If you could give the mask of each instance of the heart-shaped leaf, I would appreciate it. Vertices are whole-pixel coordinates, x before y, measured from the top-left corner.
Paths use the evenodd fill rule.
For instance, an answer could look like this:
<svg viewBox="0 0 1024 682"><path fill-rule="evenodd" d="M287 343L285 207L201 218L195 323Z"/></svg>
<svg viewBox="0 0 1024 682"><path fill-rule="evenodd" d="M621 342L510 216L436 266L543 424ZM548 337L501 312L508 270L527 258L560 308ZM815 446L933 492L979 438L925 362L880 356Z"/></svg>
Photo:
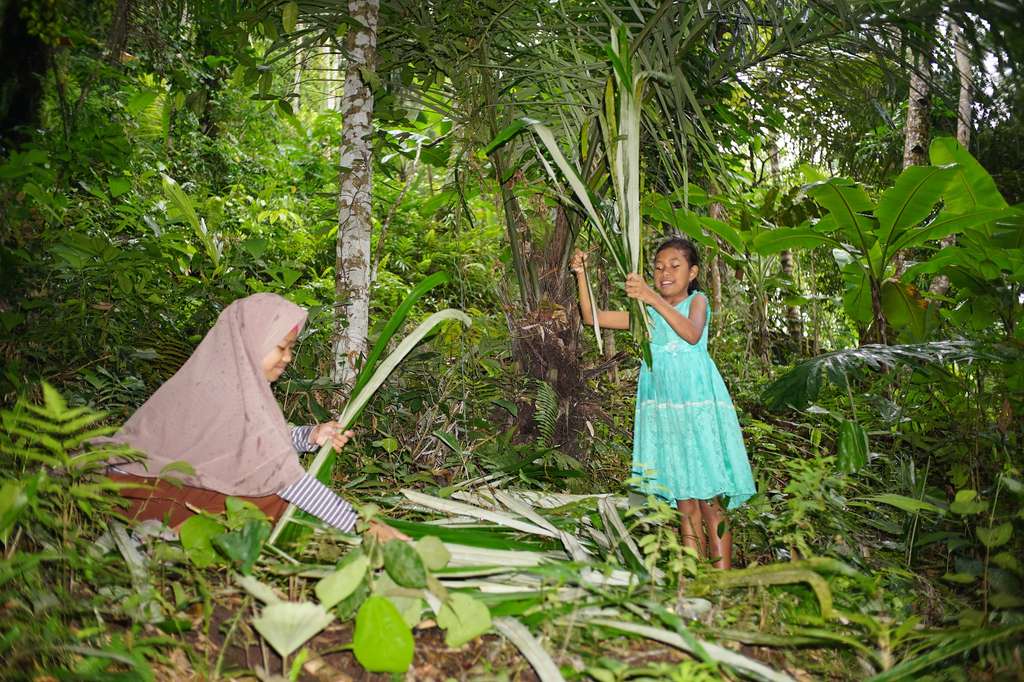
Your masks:
<svg viewBox="0 0 1024 682"><path fill-rule="evenodd" d="M248 520L241 530L224 533L213 538L212 542L224 555L237 565L242 575L249 575L271 530L270 524L266 521L256 520Z"/></svg>
<svg viewBox="0 0 1024 682"><path fill-rule="evenodd" d="M437 618L438 625L446 631L445 643L450 647L458 647L485 632L491 627L491 618L490 613L486 605L470 596L462 593L452 593L439 612Z"/></svg>
<svg viewBox="0 0 1024 682"><path fill-rule="evenodd" d="M403 541L393 540L384 544L382 548L385 569L390 577L400 586L414 588L421 588L426 585L427 573L420 556L412 546Z"/></svg>
<svg viewBox="0 0 1024 682"><path fill-rule="evenodd" d="M415 544L415 550L418 553L427 569L432 570L436 570L443 569L451 559L451 554L440 539L435 536L426 536L419 539Z"/></svg>
<svg viewBox="0 0 1024 682"><path fill-rule="evenodd" d="M1012 536L1013 528L1011 522L1006 522L990 528L978 527L976 530L978 537L987 548L997 548L1007 543Z"/></svg>
<svg viewBox="0 0 1024 682"><path fill-rule="evenodd" d="M338 570L319 581L315 587L315 592L319 601L325 608L330 609L353 593L365 577L369 564L369 559L361 554L353 560L342 566Z"/></svg>
<svg viewBox="0 0 1024 682"><path fill-rule="evenodd" d="M212 565L217 562L218 556L212 544L212 539L224 532L224 527L217 521L210 517L202 515L196 515L184 521L179 530L179 539L187 557L197 567L204 568Z"/></svg>
<svg viewBox="0 0 1024 682"><path fill-rule="evenodd" d="M414 642L410 629L395 606L385 597L375 595L368 598L360 608L356 618L355 630L353 638L353 652L360 664L370 672L383 672L404 673L412 662L414 650Z"/></svg>
<svg viewBox="0 0 1024 682"><path fill-rule="evenodd" d="M253 626L282 657L286 657L330 624L334 617L321 606L308 602L299 603L287 602L279 602L265 607L258 618L253 620Z"/></svg>

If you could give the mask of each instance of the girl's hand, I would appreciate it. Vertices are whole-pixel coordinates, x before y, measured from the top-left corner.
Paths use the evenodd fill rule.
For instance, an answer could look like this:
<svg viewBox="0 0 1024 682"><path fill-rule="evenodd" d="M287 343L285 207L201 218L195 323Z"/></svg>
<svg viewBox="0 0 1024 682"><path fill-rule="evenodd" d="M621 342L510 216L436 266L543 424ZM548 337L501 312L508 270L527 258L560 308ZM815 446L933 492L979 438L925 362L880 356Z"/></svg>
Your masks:
<svg viewBox="0 0 1024 682"><path fill-rule="evenodd" d="M570 268L577 274L583 274L586 261L588 256L583 251L576 249L572 257L570 264Z"/></svg>
<svg viewBox="0 0 1024 682"><path fill-rule="evenodd" d="M651 304L655 301L656 294L639 273L630 273L627 275L625 287L627 295L631 298L637 299L643 302Z"/></svg>
<svg viewBox="0 0 1024 682"><path fill-rule="evenodd" d="M334 450L341 450L354 435L352 430L343 430L340 424L332 421L317 425L310 434L310 441L320 446L330 441Z"/></svg>
<svg viewBox="0 0 1024 682"><path fill-rule="evenodd" d="M389 526L378 521L372 520L369 525L369 527L366 531L367 534L373 537L382 544L392 540L408 541L410 538L399 531Z"/></svg>

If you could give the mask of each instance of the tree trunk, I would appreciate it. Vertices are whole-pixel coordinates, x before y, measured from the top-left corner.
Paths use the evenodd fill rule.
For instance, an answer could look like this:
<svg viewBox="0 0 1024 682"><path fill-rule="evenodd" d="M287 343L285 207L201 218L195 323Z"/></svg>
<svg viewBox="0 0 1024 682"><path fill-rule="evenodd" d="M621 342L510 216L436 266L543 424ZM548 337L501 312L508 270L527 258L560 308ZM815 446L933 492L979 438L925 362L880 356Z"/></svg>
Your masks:
<svg viewBox="0 0 1024 682"><path fill-rule="evenodd" d="M0 79L0 139L6 139L15 144L22 140L19 128L31 126L36 123L43 91L41 78L49 67L50 50L40 38L28 32L27 25L21 14L21 10L31 3L12 0L0 4L0 64L4 65Z"/></svg>
<svg viewBox="0 0 1024 682"><path fill-rule="evenodd" d="M711 298L711 304L713 313L718 313L722 308L722 286L721 269L719 266L719 257L716 255L708 264L708 272L710 276ZM724 222L728 220L724 206L719 202L714 202L709 205L708 211L711 218Z"/></svg>
<svg viewBox="0 0 1024 682"><path fill-rule="evenodd" d="M803 331L802 326L802 315L799 305L786 305L786 313L787 331L795 353L801 353ZM799 293L794 279L796 262L792 251L787 249L780 253L780 266L783 277L789 282L787 286L787 293L794 295ZM771 145L773 149L769 160L773 181L780 182L779 156L781 149L776 142L772 140Z"/></svg>
<svg viewBox="0 0 1024 682"><path fill-rule="evenodd" d="M302 103L301 100L301 86L303 77L304 61L304 57L308 52L301 49L296 49L294 56L292 92L294 96L292 99L293 111L297 113L301 110ZM297 30L302 28L301 24L297 26Z"/></svg>
<svg viewBox="0 0 1024 682"><path fill-rule="evenodd" d="M912 51L913 62L910 77L908 105L905 132L905 141L903 163L904 168L914 165L928 165L928 148L930 133L929 117L930 113L930 74L931 49L926 49L920 52Z"/></svg>
<svg viewBox="0 0 1024 682"><path fill-rule="evenodd" d="M969 151L972 129L973 97L972 68L971 60L960 28L955 22L950 24L954 42L956 65L960 84L957 125L957 139L961 146ZM948 291L950 283L948 277L943 274L938 274L931 282L929 286L929 292L935 295L942 296ZM945 248L954 245L956 241L955 233L941 239L941 247Z"/></svg>
<svg viewBox="0 0 1024 682"><path fill-rule="evenodd" d="M325 103L326 109L330 111L337 111L339 108L335 78L340 69L340 57L332 52L329 45L323 47L322 55L324 79L324 87L326 96Z"/></svg>
<svg viewBox="0 0 1024 682"><path fill-rule="evenodd" d="M373 94L363 75L374 68L379 10L379 0L349 0L349 14L362 27L349 30L346 43L348 58L342 102L343 126L340 154L340 173L338 197L339 211L336 256L334 380L348 388L353 386L359 361L366 353L369 310L369 296L372 176L372 117L374 102Z"/></svg>
<svg viewBox="0 0 1024 682"><path fill-rule="evenodd" d="M802 346L802 318L800 307L796 305L786 305L786 311L787 331L795 351L799 353ZM780 253L780 260L781 272L788 282L794 282L795 267L795 258L791 250L785 250ZM789 285L789 293L798 293L795 283Z"/></svg>
<svg viewBox="0 0 1024 682"><path fill-rule="evenodd" d="M925 165L929 164L928 151L930 132L930 101L931 51L930 47L925 47L921 51L910 49L911 64L905 133L905 140L903 160L903 169L915 165ZM899 278L905 270L906 254L902 250L895 255L894 262L895 277ZM874 290L871 295L876 298L880 297L880 292Z"/></svg>

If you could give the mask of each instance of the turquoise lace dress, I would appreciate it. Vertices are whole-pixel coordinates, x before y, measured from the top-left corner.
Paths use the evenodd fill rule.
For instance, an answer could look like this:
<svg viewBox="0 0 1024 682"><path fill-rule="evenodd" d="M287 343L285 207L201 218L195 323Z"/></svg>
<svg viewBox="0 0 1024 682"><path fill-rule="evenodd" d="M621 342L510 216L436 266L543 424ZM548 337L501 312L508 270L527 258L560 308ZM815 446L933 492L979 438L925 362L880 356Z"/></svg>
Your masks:
<svg viewBox="0 0 1024 682"><path fill-rule="evenodd" d="M711 310L709 305L704 329L697 344L691 345L676 334L662 316L649 306L653 324L651 344L653 371L644 364L640 371L636 404L633 461L633 475L640 481L638 486L642 492L670 500L689 499L705 500L720 496L730 509L740 506L755 493L755 487L734 406L719 372L707 350ZM675 307L687 317L692 301L703 293L694 292Z"/></svg>

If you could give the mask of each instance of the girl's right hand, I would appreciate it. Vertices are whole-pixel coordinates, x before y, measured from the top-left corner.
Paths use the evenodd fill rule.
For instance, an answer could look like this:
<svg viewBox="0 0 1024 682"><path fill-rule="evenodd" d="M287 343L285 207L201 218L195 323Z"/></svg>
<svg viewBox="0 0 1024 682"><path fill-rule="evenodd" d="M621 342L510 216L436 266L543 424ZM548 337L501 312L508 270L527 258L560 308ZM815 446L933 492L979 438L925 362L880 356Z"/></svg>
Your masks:
<svg viewBox="0 0 1024 682"><path fill-rule="evenodd" d="M587 258L587 254L580 249L576 249L571 259L570 268L577 274L583 274L585 265Z"/></svg>

